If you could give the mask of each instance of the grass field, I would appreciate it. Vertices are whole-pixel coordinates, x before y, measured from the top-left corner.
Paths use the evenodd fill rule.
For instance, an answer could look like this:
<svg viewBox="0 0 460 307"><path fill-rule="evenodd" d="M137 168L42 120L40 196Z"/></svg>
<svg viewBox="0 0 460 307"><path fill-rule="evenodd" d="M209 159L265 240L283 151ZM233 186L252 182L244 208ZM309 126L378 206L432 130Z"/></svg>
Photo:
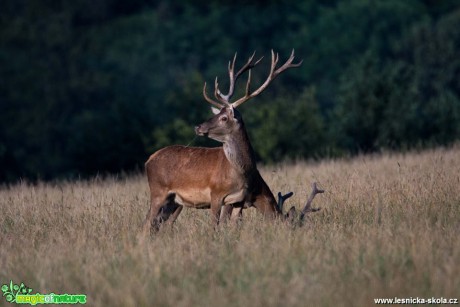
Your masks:
<svg viewBox="0 0 460 307"><path fill-rule="evenodd" d="M404 154L391 153L315 163L301 162L261 168L262 174L273 191L296 192L286 205L301 208L310 191L310 184L316 180L327 192L316 197L312 206L323 209L311 215L306 226L294 229L282 223L262 220L254 209L245 210L243 223L239 225L222 225L215 232L210 225L209 210L184 209L173 227L164 229L142 245L135 239L148 208L148 187L144 175L120 179L96 179L88 181L30 185L26 183L0 188L0 283L23 282L37 293L87 294L87 306L371 306L378 297L429 297L460 298L460 147L451 148ZM0 298L0 305L6 304L5 298Z"/></svg>

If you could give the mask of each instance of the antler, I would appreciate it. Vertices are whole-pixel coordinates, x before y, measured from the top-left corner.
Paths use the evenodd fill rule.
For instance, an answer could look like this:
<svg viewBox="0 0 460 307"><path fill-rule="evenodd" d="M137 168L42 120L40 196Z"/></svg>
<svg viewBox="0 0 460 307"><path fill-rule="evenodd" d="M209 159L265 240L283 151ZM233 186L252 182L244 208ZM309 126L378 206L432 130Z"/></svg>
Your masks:
<svg viewBox="0 0 460 307"><path fill-rule="evenodd" d="M218 84L217 82L216 84L216 98L217 98L222 101L226 101L228 103L234 93L235 84L237 79L246 71L251 69L257 65L263 58L263 56L258 60L254 63L251 62L253 61L255 54L255 50L254 52L243 67L238 71L236 75L234 73L235 62L236 60L237 54L236 52L232 62L229 62L228 69L230 83L229 84L229 90L227 94L226 95L222 94L218 88ZM218 81L216 77L216 82Z"/></svg>
<svg viewBox="0 0 460 307"><path fill-rule="evenodd" d="M207 101L211 104L220 109L224 107L225 105L229 105L227 104L222 104L213 100L207 96L206 89L206 81L203 88L203 95L206 101Z"/></svg>
<svg viewBox="0 0 460 307"><path fill-rule="evenodd" d="M288 192L287 194L283 195L282 196L281 192L278 192L278 203L277 205L281 213L283 212L283 207L285 200L286 200L291 197L294 193L292 192Z"/></svg>
<svg viewBox="0 0 460 307"><path fill-rule="evenodd" d="M232 62L228 63L229 83L229 89L227 94L222 93L219 88L218 78L215 79L215 84L214 95L217 101L210 98L206 92L206 83L204 84L203 95L206 101L219 108L227 106L231 106L235 108L250 99L261 93L276 77L278 75L285 70L292 67L299 67L302 63L302 61L296 64L292 64L294 57L294 50L292 50L290 57L282 66L277 69L275 68L279 60L279 55L272 50L272 59L270 72L265 82L254 92L250 93L251 73L251 69L257 65L263 58L262 56L258 61L253 62L255 51L243 67L235 74L234 71L237 54L236 52ZM235 85L238 78L246 71L249 71L248 76L248 80L246 86L245 96L230 104L230 100L234 93Z"/></svg>
<svg viewBox="0 0 460 307"><path fill-rule="evenodd" d="M303 61L296 64L292 64L294 57L294 49L293 49L289 58L282 66L277 69L276 70L276 66L279 60L279 56L277 52L276 55L273 50L271 52L272 56L271 67L269 75L266 80L258 89L251 93L250 92L250 87L251 75L249 74L247 83L246 88L245 96L230 104L235 108L250 99L258 95L282 72L289 68L299 67Z"/></svg>
<svg viewBox="0 0 460 307"><path fill-rule="evenodd" d="M311 208L311 204L316 194L324 193L324 190L319 189L317 188L317 184L315 181L312 185L312 191L307 201L305 206L301 212L300 216L300 220L304 220L303 219L307 212L315 212L320 210L320 208Z"/></svg>
<svg viewBox="0 0 460 307"><path fill-rule="evenodd" d="M216 76L215 82L215 86L214 95L218 102L208 97L206 91L206 82L203 89L203 94L205 99L210 103L220 108L224 106L230 106L229 101L234 94L235 84L238 78L246 71L251 69L257 65L263 58L263 57L253 63L253 60L255 55L255 51L243 67L235 75L234 71L237 55L237 53L235 53L233 60L229 62L228 67L229 81L230 79L228 92L226 95L221 92L219 88L218 78Z"/></svg>

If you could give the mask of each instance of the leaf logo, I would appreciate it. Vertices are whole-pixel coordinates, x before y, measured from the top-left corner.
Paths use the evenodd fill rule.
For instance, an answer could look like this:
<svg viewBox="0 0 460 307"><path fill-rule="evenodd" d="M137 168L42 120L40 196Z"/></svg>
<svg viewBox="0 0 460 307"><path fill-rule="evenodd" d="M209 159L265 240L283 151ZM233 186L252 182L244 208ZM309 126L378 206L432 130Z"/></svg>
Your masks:
<svg viewBox="0 0 460 307"><path fill-rule="evenodd" d="M7 284L2 285L1 290L3 294L1 295L5 297L5 298L7 302L14 303L16 302L16 296L19 294L30 294L32 291L32 289L28 287L23 283L19 284L21 285L15 284L14 284L11 279L9 285Z"/></svg>

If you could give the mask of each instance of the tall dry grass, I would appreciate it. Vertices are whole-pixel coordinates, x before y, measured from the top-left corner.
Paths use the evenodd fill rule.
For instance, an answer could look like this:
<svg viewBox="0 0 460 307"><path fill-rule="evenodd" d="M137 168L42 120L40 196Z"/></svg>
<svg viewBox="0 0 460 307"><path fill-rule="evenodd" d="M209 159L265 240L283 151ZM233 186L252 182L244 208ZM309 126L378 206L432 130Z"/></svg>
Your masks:
<svg viewBox="0 0 460 307"><path fill-rule="evenodd" d="M311 215L305 227L293 229L282 223L262 220L254 209L245 210L243 223L238 227L223 225L215 232L210 225L208 210L184 209L174 228L165 228L144 244L138 244L135 239L148 207L148 188L144 175L119 180L111 179L31 185L25 183L1 188L0 193L0 282L21 282L41 293L87 293L88 306L371 306L377 297L460 297L460 147L407 154L387 154L313 163L301 162L262 168L262 174L274 192L293 190L295 194L286 205L294 204L300 209L308 195L311 182L318 181L327 192L317 196L313 204L323 209Z"/></svg>

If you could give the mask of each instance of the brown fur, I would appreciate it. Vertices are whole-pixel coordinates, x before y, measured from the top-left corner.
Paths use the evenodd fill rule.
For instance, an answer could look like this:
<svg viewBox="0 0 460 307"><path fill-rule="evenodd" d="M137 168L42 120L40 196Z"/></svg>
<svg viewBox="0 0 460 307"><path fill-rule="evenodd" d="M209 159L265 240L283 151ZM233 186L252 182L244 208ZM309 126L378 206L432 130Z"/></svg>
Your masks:
<svg viewBox="0 0 460 307"><path fill-rule="evenodd" d="M168 220L171 224L176 219L183 206L197 208L211 208L213 220L218 223L221 206L225 205L229 208L254 206L264 215L273 217L281 213L276 206L276 201L272 193L256 168L247 176L238 172L228 160L222 147L212 148L188 147L175 145L161 149L150 156L145 165L151 196L151 205L144 224L144 233L152 227L157 230L159 225Z"/></svg>

